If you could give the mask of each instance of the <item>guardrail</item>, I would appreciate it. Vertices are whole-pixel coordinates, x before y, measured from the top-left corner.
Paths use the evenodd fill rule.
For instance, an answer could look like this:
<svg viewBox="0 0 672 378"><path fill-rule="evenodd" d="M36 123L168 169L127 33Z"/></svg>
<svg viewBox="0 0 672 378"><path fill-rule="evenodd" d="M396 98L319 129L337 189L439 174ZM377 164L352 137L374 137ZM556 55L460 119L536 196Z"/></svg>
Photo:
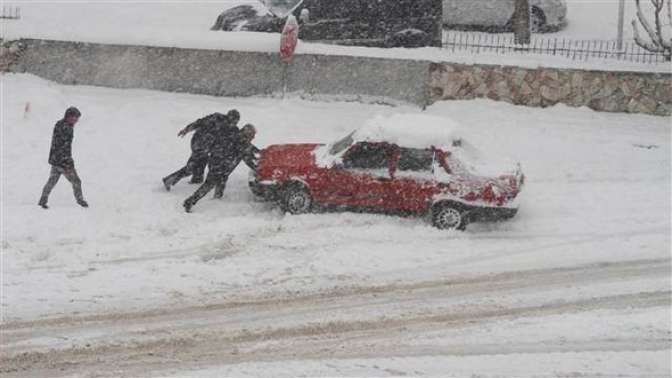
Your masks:
<svg viewBox="0 0 672 378"><path fill-rule="evenodd" d="M580 40L553 38L532 38L531 43L526 45L516 44L512 35L460 32L452 31L444 34L443 48L455 51L467 51L474 54L489 53L510 55L517 54L533 54L564 57L576 61L586 61L593 59L626 61L644 64L656 64L670 62L664 54L651 52L642 48L634 42L624 43L619 50L616 41L598 40Z"/></svg>
<svg viewBox="0 0 672 378"><path fill-rule="evenodd" d="M0 19L6 19L17 20L21 18L21 11L20 7L10 6L3 6L1 11L0 12Z"/></svg>

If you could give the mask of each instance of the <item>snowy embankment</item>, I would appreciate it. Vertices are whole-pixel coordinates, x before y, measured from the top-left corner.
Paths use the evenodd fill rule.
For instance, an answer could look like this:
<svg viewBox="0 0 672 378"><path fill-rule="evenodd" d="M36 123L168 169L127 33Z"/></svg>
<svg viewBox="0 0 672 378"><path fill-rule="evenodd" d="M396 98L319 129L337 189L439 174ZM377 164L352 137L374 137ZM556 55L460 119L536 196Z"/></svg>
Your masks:
<svg viewBox="0 0 672 378"><path fill-rule="evenodd" d="M170 192L163 191L160 178L183 165L189 154L189 141L175 137L181 127L204 114L238 108L243 119L258 126L257 146L290 142L328 142L347 133L376 114L419 113L418 108L339 103L309 102L296 99L223 98L144 91L55 85L30 75L2 75L2 321L6 337L2 346L6 353L45 348L66 348L100 343L105 333L123 340L185 332L207 323L200 345L213 345L208 355L222 344L217 332L244 332L232 339L250 359L228 360L233 363L275 359L282 352L263 354L264 348L280 347L263 334L271 327L285 327L287 334L310 337L324 320L346 325L353 321L373 326L370 336L348 341L368 362L353 360L329 363L329 355L309 354L336 345L318 345L312 352L307 341L278 349L304 348L304 352L283 359L311 358L322 361L276 366L274 372L377 375L398 371L417 375L411 367L430 364L424 374L474 371L469 354L519 353L516 359L528 361L531 370L507 370L512 374L543 373L546 368L607 374L665 374L669 366L670 194L670 118L602 113L560 106L542 110L482 100L437 103L425 111L431 115L449 117L464 125L462 133L474 145L492 154L519 159L527 177L518 216L502 224L471 224L466 232L444 232L432 228L424 219L348 213L335 213L286 216L269 204L254 202L247 188L247 169L243 165L233 173L223 200L204 199L187 215L180 204L196 188L183 181ZM84 114L75 131L74 156L90 209L76 206L69 184L62 178L52 195L48 211L36 205L49 171L47 159L52 126L68 105L77 105ZM407 325L430 323L418 333L375 331L377 326L396 317L417 319ZM35 331L74 316L91 316L92 330ZM279 299L278 310L245 311L216 304ZM257 374L270 365L244 365L191 374ZM577 351L567 364L554 363L554 352ZM131 315L151 310L164 317L184 317L148 323L147 315ZM377 370L378 359L406 355L409 359L385 359L390 371ZM378 340L376 345L402 345L398 349L370 348L365 340ZM130 324L101 328L99 321L119 322L128 317ZM363 291L360 305L341 298ZM467 322L451 331L445 326L461 319ZM503 366L503 360L491 355L492 366ZM219 319L234 319L231 324L209 324ZM199 367L223 363L215 357ZM299 302L314 294L314 302ZM445 355L428 361L428 355ZM533 353L549 353L539 359Z"/></svg>
<svg viewBox="0 0 672 378"><path fill-rule="evenodd" d="M239 4L259 4L255 1L241 0L224 2L197 2L186 6L180 2L149 1L145 2L122 1L114 2L99 1L66 3L58 2L7 2L21 7L22 20L0 20L0 38L11 40L25 38L95 43L261 52L279 52L280 35L276 33L214 32L209 30L218 15L224 10ZM448 49L430 47L413 49L397 48L392 49L343 46L308 42L300 42L297 47L296 54L310 54L360 56L396 59L440 61L467 64L483 64L508 65L535 68L539 67L671 73L670 64L641 64L627 61L592 59L588 61L576 61L568 57L530 54L525 55L486 53L475 54L468 51L452 51ZM542 38L566 38L578 40L615 40L617 6L611 1L598 1L570 0L568 4L569 25L566 29L556 33L537 35ZM634 5L627 3L626 16L628 23L635 15ZM631 26L626 25L626 40L632 40Z"/></svg>

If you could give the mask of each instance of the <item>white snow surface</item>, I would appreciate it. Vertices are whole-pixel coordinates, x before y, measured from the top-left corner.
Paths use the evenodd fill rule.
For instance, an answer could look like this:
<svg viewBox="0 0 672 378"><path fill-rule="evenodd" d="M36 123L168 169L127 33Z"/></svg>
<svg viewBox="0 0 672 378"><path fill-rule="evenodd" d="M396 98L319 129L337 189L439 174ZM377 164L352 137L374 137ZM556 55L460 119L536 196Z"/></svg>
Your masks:
<svg viewBox="0 0 672 378"><path fill-rule="evenodd" d="M670 262L671 131L669 117L604 113L562 106L544 109L520 107L486 100L441 102L423 111L413 107L303 101L297 98L224 98L146 91L58 85L30 75L5 73L1 78L1 306L2 324L75 316L168 309L282 295L307 294L350 287L422 283L435 280L461 280L507 272L515 276L538 270L655 260ZM242 112L241 122L257 125L257 146L281 143L332 142L368 121L372 115L451 119L462 126L459 133L480 150L520 160L526 176L518 216L501 224L471 224L464 233L434 230L425 218L405 218L348 212L285 216L272 204L254 202L247 186L247 168L242 164L229 178L224 200L202 199L191 214L184 214L180 203L197 188L185 180L166 193L160 179L185 164L189 154L189 142L175 135L187 123L206 114L235 108ZM426 332L404 340L402 344L438 347L451 340L447 355L275 362L257 362L172 372L177 375L446 375L499 375L592 374L669 375L669 308L652 306L633 309L610 309L501 321ZM499 308L554 298L554 306L573 300L590 301L595 298L670 292L670 277L669 273L613 280L585 287L569 279L544 292L529 287L503 295L496 291L477 297L452 296L433 298L450 313L472 305ZM69 105L77 105L84 114L75 129L73 153L90 209L76 206L69 183L63 178L53 191L47 211L36 205L49 171L47 160L53 125ZM423 299L409 298L407 304L367 315L345 308L325 309L321 319L347 319L399 312L422 313ZM69 348L70 342L46 332L11 348ZM490 342L515 346L502 356L496 347L484 355ZM602 347L621 335L628 342L618 347ZM278 317L277 326L292 326L298 319ZM103 330L78 335L94 341ZM482 346L468 353L476 339ZM555 347L538 350L538 342Z"/></svg>
<svg viewBox="0 0 672 378"><path fill-rule="evenodd" d="M136 45L260 52L278 52L280 47L280 33L228 32L214 32L209 30L221 12L231 7L242 4L259 4L253 0L217 1L172 1L148 0L140 2L131 0L108 1L104 0L63 2L53 1L12 0L2 3L8 6L20 6L22 16L20 20L0 20L0 37L9 40L28 38L128 45ZM299 41L295 54L321 54L419 60L441 61L468 64L518 65L530 68L549 67L623 71L645 71L668 72L672 71L670 64L642 64L625 61L591 59L587 61L576 61L566 57L543 55L505 55L488 53L474 54L467 51L459 51L430 47L413 49L397 48L389 49L342 46ZM544 38L600 39L615 40L617 0L572 0L568 2L569 22L567 29L555 34L543 34ZM635 15L634 6L628 4L625 30L631 29L629 22ZM625 37L631 39L631 30Z"/></svg>

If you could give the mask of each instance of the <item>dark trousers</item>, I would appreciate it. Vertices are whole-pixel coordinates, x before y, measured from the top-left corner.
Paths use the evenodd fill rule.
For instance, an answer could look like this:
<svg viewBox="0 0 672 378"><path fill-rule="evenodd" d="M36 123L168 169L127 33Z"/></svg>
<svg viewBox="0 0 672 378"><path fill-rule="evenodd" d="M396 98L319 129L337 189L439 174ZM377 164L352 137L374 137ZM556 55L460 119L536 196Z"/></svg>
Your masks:
<svg viewBox="0 0 672 378"><path fill-rule="evenodd" d="M191 182L202 183L205 169L208 162L208 155L198 154L193 153L185 166L179 170L169 175L164 179L168 185L172 186L179 182L182 179L191 175L192 177Z"/></svg>
<svg viewBox="0 0 672 378"><path fill-rule="evenodd" d="M56 166L52 166L51 169L49 178L43 189L42 195L40 201L46 203L49 195L59 180L61 175L64 175L66 178L72 185L75 198L78 202L84 200L81 185L81 181L74 167L67 170L61 167Z"/></svg>
<svg viewBox="0 0 672 378"><path fill-rule="evenodd" d="M228 179L228 174L224 175L219 175L214 173L210 169L204 183L189 197L184 201L192 206L194 205L214 188L215 188L214 198L222 198Z"/></svg>

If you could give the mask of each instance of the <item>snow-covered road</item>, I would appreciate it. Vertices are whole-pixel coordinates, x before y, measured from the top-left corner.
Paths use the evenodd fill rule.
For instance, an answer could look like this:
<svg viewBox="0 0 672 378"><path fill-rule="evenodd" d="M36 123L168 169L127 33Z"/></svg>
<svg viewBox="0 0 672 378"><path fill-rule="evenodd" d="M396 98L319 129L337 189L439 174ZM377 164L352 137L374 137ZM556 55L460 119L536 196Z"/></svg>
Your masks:
<svg viewBox="0 0 672 378"><path fill-rule="evenodd" d="M176 361L197 360L179 367L187 370L237 362L245 363L191 374L238 375L263 371L260 361L314 360L304 365L316 374L391 375L372 366L390 366L391 371L427 364L423 374L438 374L465 366L468 356L506 353L531 363L512 366L506 375L542 374L545 368L563 372L612 373L669 375L670 315L670 118L602 113L559 106L548 109L532 109L488 101L446 102L430 106L425 112L458 120L471 143L488 152L520 160L527 177L518 216L507 223L470 226L466 232L440 232L421 219L350 213L335 213L286 216L269 204L254 202L246 186L246 167L234 171L223 201L203 199L192 214L184 214L180 203L196 188L184 182L167 194L159 179L181 166L188 156L188 142L174 136L182 126L209 112L239 108L243 122L253 122L259 129L257 144L330 141L352 130L374 114L419 113L418 108L257 98L235 99L144 91L62 86L27 75L2 75L2 351L4 372L43 375L45 369L65 367L64 361L85 372L125 373L106 368L120 364L131 374L161 368L157 375L174 371ZM47 212L36 204L49 169L46 162L52 126L68 105L78 105L84 114L75 131L74 156L91 208L79 209L65 179L56 186ZM287 375L306 373L283 363ZM492 367L506 364L491 355ZM147 357L127 357L147 349ZM390 360L395 356L407 356L409 361ZM47 357L39 353L55 348Z"/></svg>
<svg viewBox="0 0 672 378"><path fill-rule="evenodd" d="M295 295L255 301L231 302L137 313L115 313L86 317L12 323L3 326L3 354L15 357L0 359L2 372L25 376L54 376L56 371L101 376L171 374L196 376L211 375L240 376L247 368L235 365L265 361L378 359L432 357L439 359L449 357L508 355L518 357L566 353L581 354L594 361L616 353L624 360L619 365L641 364L618 371L657 374L665 371L665 362L669 363L669 331L662 326L669 319L670 293L668 285L669 260L661 259L489 275L461 280L451 280L334 290L317 295ZM605 371L591 366L571 367L556 363L555 369L560 374L571 372L592 373ZM506 374L540 374L544 371L534 364L510 368ZM387 372L392 375L425 372L426 366L410 365ZM202 371L203 366L229 365L226 370ZM376 373L376 369L362 369L367 375ZM487 370L473 366L470 372ZM650 359L642 365L642 354Z"/></svg>

